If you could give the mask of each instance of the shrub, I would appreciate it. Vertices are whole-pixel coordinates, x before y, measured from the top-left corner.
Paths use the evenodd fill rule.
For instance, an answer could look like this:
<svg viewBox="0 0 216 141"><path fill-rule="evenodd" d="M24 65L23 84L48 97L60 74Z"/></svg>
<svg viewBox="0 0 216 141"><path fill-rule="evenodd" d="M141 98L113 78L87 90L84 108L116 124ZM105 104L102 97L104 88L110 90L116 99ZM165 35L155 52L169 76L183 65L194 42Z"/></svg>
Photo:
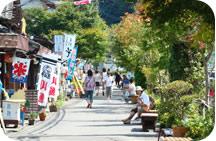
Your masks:
<svg viewBox="0 0 216 141"><path fill-rule="evenodd" d="M166 127L170 127L174 124L179 125L183 124L182 122L184 118L185 114L186 111L189 105L192 101L194 97L194 95L191 95L191 91L193 87L190 83L184 81L178 80L176 81L174 81L160 88L161 98L161 102L159 106L159 119L162 125Z"/></svg>
<svg viewBox="0 0 216 141"><path fill-rule="evenodd" d="M187 132L187 136L193 138L195 140L199 140L203 139L209 135L213 129L214 127L214 115L213 117L214 112L213 109L207 111L205 117L198 114L193 114L188 120L186 126L188 127L189 131Z"/></svg>

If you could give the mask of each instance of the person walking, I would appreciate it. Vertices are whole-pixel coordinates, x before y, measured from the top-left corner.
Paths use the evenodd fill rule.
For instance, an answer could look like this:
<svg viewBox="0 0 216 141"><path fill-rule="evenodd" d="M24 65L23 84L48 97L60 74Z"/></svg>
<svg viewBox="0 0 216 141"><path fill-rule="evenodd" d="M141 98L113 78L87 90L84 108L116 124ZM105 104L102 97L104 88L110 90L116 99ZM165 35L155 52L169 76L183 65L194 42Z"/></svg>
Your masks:
<svg viewBox="0 0 216 141"><path fill-rule="evenodd" d="M123 91L123 96L124 98L128 97L129 93L128 90L130 81L129 83L129 81L127 77L125 76L127 75L123 75L122 85Z"/></svg>
<svg viewBox="0 0 216 141"><path fill-rule="evenodd" d="M96 70L95 72L95 76L93 77L95 77L95 81L96 87L95 88L96 96L100 95L99 94L101 81L102 81L102 77L100 73Z"/></svg>
<svg viewBox="0 0 216 141"><path fill-rule="evenodd" d="M107 72L107 77L105 79L106 93L107 100L111 101L109 100L111 100L112 90L112 84L113 82L112 77L109 72L108 74Z"/></svg>
<svg viewBox="0 0 216 141"><path fill-rule="evenodd" d="M84 88L86 96L87 104L88 102L87 108L92 108L93 100L93 95L95 87L95 79L94 79L92 70L88 70L87 75L84 82Z"/></svg>
<svg viewBox="0 0 216 141"><path fill-rule="evenodd" d="M120 88L120 84L121 78L120 74L117 72L116 71L115 78L115 82L117 87Z"/></svg>
<svg viewBox="0 0 216 141"><path fill-rule="evenodd" d="M105 85L105 80L107 76L106 68L102 68L104 69L101 71L103 71L102 74L102 93L104 97Z"/></svg>

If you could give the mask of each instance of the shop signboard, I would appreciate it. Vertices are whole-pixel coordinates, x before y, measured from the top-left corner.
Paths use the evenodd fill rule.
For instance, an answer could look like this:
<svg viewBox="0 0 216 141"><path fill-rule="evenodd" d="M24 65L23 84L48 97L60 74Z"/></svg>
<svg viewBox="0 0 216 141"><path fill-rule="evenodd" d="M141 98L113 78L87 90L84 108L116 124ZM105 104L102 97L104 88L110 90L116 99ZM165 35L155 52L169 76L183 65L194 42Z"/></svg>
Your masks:
<svg viewBox="0 0 216 141"><path fill-rule="evenodd" d="M19 122L20 118L20 103L16 102L8 101L3 101L3 119L6 120L18 120Z"/></svg>

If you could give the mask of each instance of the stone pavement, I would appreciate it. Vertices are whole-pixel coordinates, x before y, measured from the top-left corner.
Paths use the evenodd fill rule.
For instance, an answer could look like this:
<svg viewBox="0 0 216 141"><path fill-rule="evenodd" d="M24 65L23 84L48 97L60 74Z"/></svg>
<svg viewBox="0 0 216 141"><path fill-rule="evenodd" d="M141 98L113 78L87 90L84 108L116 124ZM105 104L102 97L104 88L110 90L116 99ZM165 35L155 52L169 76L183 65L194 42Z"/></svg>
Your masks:
<svg viewBox="0 0 216 141"><path fill-rule="evenodd" d="M130 110L134 105L124 103L120 94L119 90L115 89L112 101L107 101L105 97L101 96L95 97L92 109L86 109L86 101L82 99L72 99L57 113L44 122L40 124L27 128L19 132L9 134L9 137L23 141L88 141L86 140L93 141L157 141L157 134L152 131L148 132L142 132L142 126L138 124L126 125L122 124L121 119L127 117Z"/></svg>

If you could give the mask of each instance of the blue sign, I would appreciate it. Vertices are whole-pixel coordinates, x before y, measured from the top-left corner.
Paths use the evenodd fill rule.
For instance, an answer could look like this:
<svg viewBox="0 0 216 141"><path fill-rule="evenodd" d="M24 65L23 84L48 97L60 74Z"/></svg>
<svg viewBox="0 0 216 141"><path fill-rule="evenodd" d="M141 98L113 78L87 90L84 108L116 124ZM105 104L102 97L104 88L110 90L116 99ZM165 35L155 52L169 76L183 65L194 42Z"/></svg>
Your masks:
<svg viewBox="0 0 216 141"><path fill-rule="evenodd" d="M3 85L0 79L0 95L1 95L3 87Z"/></svg>

